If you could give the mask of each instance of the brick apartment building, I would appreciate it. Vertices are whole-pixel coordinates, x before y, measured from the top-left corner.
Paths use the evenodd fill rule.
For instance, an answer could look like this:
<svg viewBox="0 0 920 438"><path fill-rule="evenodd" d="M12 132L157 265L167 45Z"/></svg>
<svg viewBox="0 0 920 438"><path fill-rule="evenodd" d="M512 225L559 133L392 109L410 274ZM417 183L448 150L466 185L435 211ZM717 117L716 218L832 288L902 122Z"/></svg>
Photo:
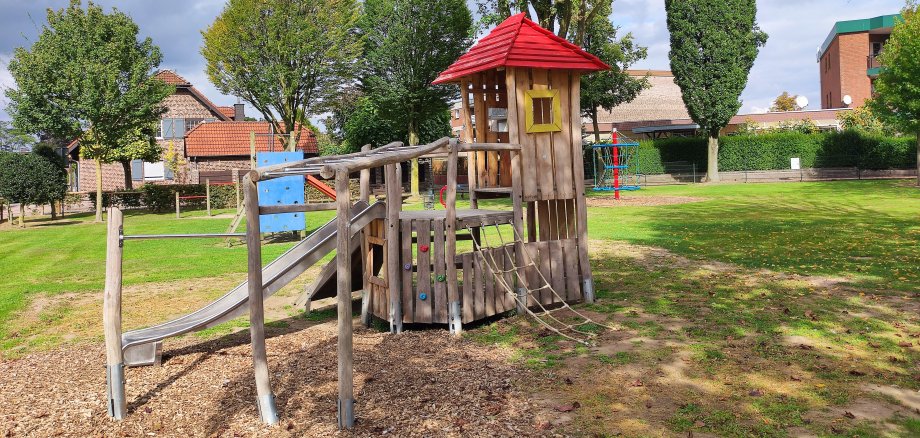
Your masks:
<svg viewBox="0 0 920 438"><path fill-rule="evenodd" d="M820 71L821 91L821 105L822 109L839 108L858 108L873 94L873 82L878 75L881 67L877 59L889 37L896 21L900 19L900 14L879 16L873 18L836 22L817 54Z"/></svg>
<svg viewBox="0 0 920 438"><path fill-rule="evenodd" d="M164 184L177 183L203 183L206 178L214 182L228 182L233 180L234 175L244 173L251 168L250 145L250 132L256 132L256 151L283 151L284 143L282 138L273 134L273 126L267 121L245 121L243 103L232 106L217 106L185 79L168 69L157 73L156 77L176 87L176 91L164 100L166 111L162 117L155 137L165 154L172 150L182 158L178 172L173 172L161 161L149 163L136 160L131 163L132 184L135 188L146 183ZM95 161L82 159L79 155L80 143L78 138L68 146L71 170L71 191L94 191L96 187ZM119 163L103 164L103 190L124 190L125 182L123 166ZM308 155L317 155L317 146L315 134L304 126L300 131L297 149Z"/></svg>

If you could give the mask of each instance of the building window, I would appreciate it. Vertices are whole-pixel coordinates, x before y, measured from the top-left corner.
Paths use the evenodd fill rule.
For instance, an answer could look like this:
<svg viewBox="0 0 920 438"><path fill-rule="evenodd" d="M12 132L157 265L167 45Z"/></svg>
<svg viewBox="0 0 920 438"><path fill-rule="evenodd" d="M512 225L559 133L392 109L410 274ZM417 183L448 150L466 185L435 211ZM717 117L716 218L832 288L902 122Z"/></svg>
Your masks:
<svg viewBox="0 0 920 438"><path fill-rule="evenodd" d="M147 181L156 180L163 180L165 177L165 166L163 161L155 163L151 163L143 162L143 180Z"/></svg>
<svg viewBox="0 0 920 438"><path fill-rule="evenodd" d="M165 118L161 120L161 128L158 133L157 138L173 139L174 138L183 138L186 131L186 119L178 118Z"/></svg>
<svg viewBox="0 0 920 438"><path fill-rule="evenodd" d="M562 130L562 116L560 100L558 94L560 90L529 90L525 92L525 111L526 129L527 133L556 132Z"/></svg>
<svg viewBox="0 0 920 438"><path fill-rule="evenodd" d="M191 130L199 124L207 120L203 118L186 118L188 119L184 119L185 131L186 132L190 131Z"/></svg>
<svg viewBox="0 0 920 438"><path fill-rule="evenodd" d="M133 181L140 181L144 180L144 164L142 160L131 160L131 176Z"/></svg>
<svg viewBox="0 0 920 438"><path fill-rule="evenodd" d="M873 57L877 56L882 52L883 44L880 42L874 42L870 43L870 53Z"/></svg>

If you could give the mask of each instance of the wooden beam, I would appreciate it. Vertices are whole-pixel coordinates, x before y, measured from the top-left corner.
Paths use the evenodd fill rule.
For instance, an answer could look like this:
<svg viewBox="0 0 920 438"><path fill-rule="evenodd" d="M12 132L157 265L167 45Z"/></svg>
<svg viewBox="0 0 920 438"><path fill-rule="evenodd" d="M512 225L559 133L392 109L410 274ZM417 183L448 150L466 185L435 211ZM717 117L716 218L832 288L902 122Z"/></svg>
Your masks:
<svg viewBox="0 0 920 438"><path fill-rule="evenodd" d="M245 195L244 202L246 206L247 225L248 285L248 296L250 316L250 329L253 361L257 395L257 403L262 421L268 424L274 424L278 422L278 417L270 384L270 378L265 341L264 321L263 284L261 252L261 236L257 184L247 177L244 181Z"/></svg>
<svg viewBox="0 0 920 438"><path fill-rule="evenodd" d="M337 208L337 203L333 202L329 202L325 203L296 204L290 205L279 205L259 206L259 212L261 215L285 213L306 212L320 211L333 210Z"/></svg>
<svg viewBox="0 0 920 438"><path fill-rule="evenodd" d="M455 144L457 140L446 137L444 137L431 143L403 150L398 150L386 152L375 156L367 156L359 157L335 163L324 165L320 173L324 178L330 178L340 172L351 172L374 167L380 167L390 164L403 162Z"/></svg>
<svg viewBox="0 0 920 438"><path fill-rule="evenodd" d="M107 375L108 411L110 416L119 420L123 419L126 413L126 402L124 384L124 364L122 344L122 268L123 252L121 236L123 227L123 212L116 207L110 207L108 213L105 285L103 299L103 324L105 340L107 365L106 369Z"/></svg>
<svg viewBox="0 0 920 438"><path fill-rule="evenodd" d="M267 174L294 168L316 165L320 167L332 161L340 162L346 160L367 155L378 155L390 151L397 150L404 148L403 143L396 141L367 152L363 151L349 154L337 155L333 157L323 156L309 158L292 162L262 167L257 169L254 165L252 168L258 172L252 176L254 181L259 181L269 179ZM271 176L278 177L286 175Z"/></svg>
<svg viewBox="0 0 920 438"><path fill-rule="evenodd" d="M464 79L461 84L461 116L464 128L461 132L461 139L463 143L473 143L473 127L471 113L469 103L469 89L470 83L468 79ZM478 186L476 179L476 160L475 153L467 153L467 168L470 208L474 209L479 208L474 189Z"/></svg>
<svg viewBox="0 0 920 438"><path fill-rule="evenodd" d="M519 144L511 143L463 143L458 146L460 152L483 151L518 151L522 148Z"/></svg>
<svg viewBox="0 0 920 438"><path fill-rule="evenodd" d="M573 155L573 175L575 190L576 218L577 240L583 293L585 301L590 303L594 301L594 292L593 277L588 254L587 243L587 213L585 199L583 158L581 132L581 118L574 115L580 114L580 76L576 73L572 73L570 84L571 96L570 100L572 115L571 128Z"/></svg>
<svg viewBox="0 0 920 438"><path fill-rule="evenodd" d="M355 425L354 402L353 367L353 334L351 284L351 254L350 247L351 205L349 183L349 175L347 171L340 171L335 174L336 201L338 205L337 212L337 253L336 257L337 273L337 316L338 338L337 343L338 365L338 422L339 428L350 429Z"/></svg>

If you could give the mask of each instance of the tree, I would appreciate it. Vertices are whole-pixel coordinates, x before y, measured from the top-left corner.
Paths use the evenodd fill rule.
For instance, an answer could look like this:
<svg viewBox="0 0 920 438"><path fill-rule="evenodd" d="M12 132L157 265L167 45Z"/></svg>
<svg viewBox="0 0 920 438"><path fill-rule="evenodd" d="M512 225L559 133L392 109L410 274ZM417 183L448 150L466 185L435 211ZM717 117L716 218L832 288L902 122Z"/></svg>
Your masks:
<svg viewBox="0 0 920 438"><path fill-rule="evenodd" d="M583 116L591 119L595 135L595 142L600 143L600 135L597 118L598 108L603 108L608 111L621 104L631 102L649 85L647 77L637 78L629 74L627 70L633 63L646 57L648 50L644 47L637 47L634 43L632 33L627 34L621 39L616 39L617 28L608 20L609 6L606 10L602 10L584 31L584 49L611 66L610 70L591 73L581 79L581 109Z"/></svg>
<svg viewBox="0 0 920 438"><path fill-rule="evenodd" d="M7 121L0 121L0 151L18 151L32 147L36 142L35 137L15 128Z"/></svg>
<svg viewBox="0 0 920 438"><path fill-rule="evenodd" d="M676 82L682 91L682 97L691 117L709 137L707 175L707 180L711 182L719 181L718 168L718 139L720 131L738 111L741 106L740 95L747 83L749 72L759 52L759 48L766 43L767 34L761 31L756 22L756 5L754 0L666 0L667 26L670 33L670 64Z"/></svg>
<svg viewBox="0 0 920 438"><path fill-rule="evenodd" d="M47 140L39 143L33 148L32 153L38 156L53 165L65 182L64 188L62 192L56 194L60 196L49 199L51 214L51 218L55 219L57 215L56 201L63 201L65 195L67 190L67 165L65 157L61 155L60 151L61 147L60 143L52 140Z"/></svg>
<svg viewBox="0 0 920 438"><path fill-rule="evenodd" d="M309 117L323 112L325 102L336 93L339 88L353 79L356 61L361 52L360 37L353 32L360 13L355 0L230 0L221 14L203 33L204 45L201 51L207 62L207 73L210 79L221 92L238 96L250 103L274 126L275 132L292 134L290 145L296 144L298 132L296 127L307 122Z"/></svg>
<svg viewBox="0 0 920 438"><path fill-rule="evenodd" d="M837 119L841 126L845 130L852 130L875 134L891 135L894 134L893 130L878 117L873 110L871 105L867 105L850 110L838 112Z"/></svg>
<svg viewBox="0 0 920 438"><path fill-rule="evenodd" d="M11 203L18 203L20 212L20 226L24 227L25 205L30 204L46 204L62 199L66 194L67 188L66 173L52 162L38 154L1 153L0 158L0 197Z"/></svg>
<svg viewBox="0 0 920 438"><path fill-rule="evenodd" d="M366 0L365 13L360 22L365 44L365 68L361 82L366 94L376 108L381 119L391 121L406 127L410 146L419 144L420 127L425 121L448 111L448 101L457 98L458 88L452 85L432 85L431 82L469 47L472 24L472 16L464 0ZM418 176L418 160L412 160L411 190L414 197L419 195Z"/></svg>
<svg viewBox="0 0 920 438"><path fill-rule="evenodd" d="M497 24L511 16L513 13L524 12L541 26L546 29L554 30L558 36L568 39L578 46L582 45L589 28L595 21L609 14L611 8L612 0L479 0L477 3L481 18L480 26L488 26Z"/></svg>
<svg viewBox="0 0 920 438"><path fill-rule="evenodd" d="M901 12L901 19L897 21L879 58L882 68L878 77L875 81L876 96L870 101L870 107L880 118L903 131L917 134L917 183L920 187L920 65L917 61L920 57L920 18L917 1L910 1Z"/></svg>
<svg viewBox="0 0 920 438"><path fill-rule="evenodd" d="M26 132L47 134L54 137L71 139L81 137L81 156L96 160L96 221L102 221L102 164L114 160L125 136L139 128L155 123L166 109L160 104L174 89L152 75L163 57L150 38L138 41L138 27L129 16L114 8L109 15L91 1L84 10L79 0L72 0L68 7L57 11L48 9L47 23L31 48L17 48L8 68L17 86L6 91L11 103L8 110L16 127Z"/></svg>
<svg viewBox="0 0 920 438"><path fill-rule="evenodd" d="M785 91L783 93L775 98L770 110L772 112L778 112L801 111L803 108L798 105L797 101L798 95L792 95Z"/></svg>
<svg viewBox="0 0 920 438"><path fill-rule="evenodd" d="M163 148L155 141L155 134L156 124L147 126L138 127L127 133L122 137L117 140L117 147L114 148L111 157L113 161L118 162L122 165L124 177L124 187L129 190L133 188L133 183L131 163L135 160L140 160L148 162L158 162L163 154Z"/></svg>

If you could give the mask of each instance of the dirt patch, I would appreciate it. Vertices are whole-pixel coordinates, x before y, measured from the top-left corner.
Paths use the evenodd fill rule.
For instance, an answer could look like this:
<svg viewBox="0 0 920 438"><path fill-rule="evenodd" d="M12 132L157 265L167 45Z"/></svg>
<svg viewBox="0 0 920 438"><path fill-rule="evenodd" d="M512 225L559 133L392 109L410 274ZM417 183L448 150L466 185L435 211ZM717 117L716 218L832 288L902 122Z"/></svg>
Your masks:
<svg viewBox="0 0 920 438"><path fill-rule="evenodd" d="M508 351L478 345L458 339L441 330L410 332L396 337L359 328L354 336L357 427L349 433L336 430L336 342L333 322L294 332L280 332L270 327L267 345L274 391L282 423L271 428L260 424L256 407L248 333L241 333L201 344L189 339L168 344L163 366L127 369L128 418L121 422L110 421L106 416L104 358L102 345L37 354L18 360L0 362L0 372L4 377L0 400L0 435L5 436L141 436L151 434L173 436L359 436L536 436L543 433L535 427L532 405L517 388L527 380L529 374L511 365Z"/></svg>
<svg viewBox="0 0 920 438"><path fill-rule="evenodd" d="M616 207L639 206L659 206L681 204L706 201L706 198L683 196L635 196L621 195L621 199L617 200L612 196L599 196L586 198L586 203L588 207Z"/></svg>

